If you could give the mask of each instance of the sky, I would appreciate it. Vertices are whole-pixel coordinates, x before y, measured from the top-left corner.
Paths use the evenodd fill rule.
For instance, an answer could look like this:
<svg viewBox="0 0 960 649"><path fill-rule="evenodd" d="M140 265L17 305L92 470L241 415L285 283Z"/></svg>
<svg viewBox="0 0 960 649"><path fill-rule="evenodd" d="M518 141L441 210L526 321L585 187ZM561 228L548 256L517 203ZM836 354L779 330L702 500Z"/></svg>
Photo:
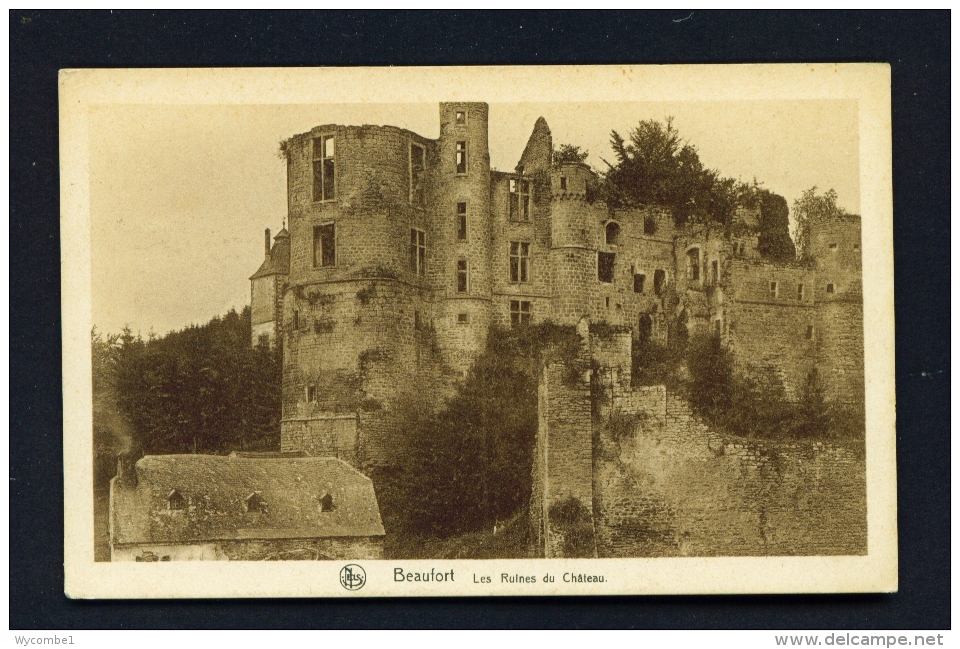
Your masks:
<svg viewBox="0 0 960 649"><path fill-rule="evenodd" d="M135 333L160 335L249 304L249 279L263 260L263 228L279 230L286 214L285 165L277 154L279 141L320 124L392 124L434 139L439 135L438 105L432 104L217 105L101 105L91 108L89 127L93 322L101 332L116 333L128 325ZM555 144L575 144L590 152L587 162L600 170L612 159L610 132L616 130L625 138L640 120L672 117L681 137L696 147L705 166L748 182L755 178L767 188L785 197L789 205L811 186L838 191L840 206L853 213L860 213L857 102L852 100L623 103L491 103L489 117L491 167L512 171L539 116L546 118Z"/></svg>

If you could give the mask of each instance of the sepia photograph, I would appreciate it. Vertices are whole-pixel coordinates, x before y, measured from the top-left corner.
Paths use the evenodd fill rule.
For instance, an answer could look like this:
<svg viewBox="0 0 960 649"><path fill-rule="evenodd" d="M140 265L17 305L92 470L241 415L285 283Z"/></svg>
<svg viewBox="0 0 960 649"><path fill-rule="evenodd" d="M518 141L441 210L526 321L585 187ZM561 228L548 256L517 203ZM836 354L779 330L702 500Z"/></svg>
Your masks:
<svg viewBox="0 0 960 649"><path fill-rule="evenodd" d="M612 594L654 592L815 592L896 590L896 490L893 411L893 274L889 139L889 67L875 65L274 70L63 71L61 77L64 268L64 310L79 317L64 333L64 371L77 381L65 397L67 485L67 593L74 597Z"/></svg>

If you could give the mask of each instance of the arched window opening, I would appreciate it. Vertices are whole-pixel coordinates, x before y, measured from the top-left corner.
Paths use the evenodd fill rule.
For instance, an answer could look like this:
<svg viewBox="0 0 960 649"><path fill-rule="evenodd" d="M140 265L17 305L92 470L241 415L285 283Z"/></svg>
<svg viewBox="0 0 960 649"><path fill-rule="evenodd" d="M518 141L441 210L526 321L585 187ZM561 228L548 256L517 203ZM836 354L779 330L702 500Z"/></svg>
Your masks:
<svg viewBox="0 0 960 649"><path fill-rule="evenodd" d="M319 499L319 510L322 512L329 512L335 510L333 499L329 493L324 493Z"/></svg>
<svg viewBox="0 0 960 649"><path fill-rule="evenodd" d="M606 224L606 243L609 245L620 245L621 233L621 229L618 223L612 221Z"/></svg>

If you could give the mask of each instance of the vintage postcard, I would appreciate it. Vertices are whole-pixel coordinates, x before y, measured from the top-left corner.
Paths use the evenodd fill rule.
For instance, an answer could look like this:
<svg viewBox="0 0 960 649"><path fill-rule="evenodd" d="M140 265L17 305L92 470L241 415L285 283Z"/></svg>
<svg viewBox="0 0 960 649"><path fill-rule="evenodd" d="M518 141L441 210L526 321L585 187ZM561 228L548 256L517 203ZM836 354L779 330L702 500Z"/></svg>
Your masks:
<svg viewBox="0 0 960 649"><path fill-rule="evenodd" d="M77 598L446 596L895 591L897 583L890 71L885 64L812 65L130 70L63 70L60 76L66 595Z"/></svg>

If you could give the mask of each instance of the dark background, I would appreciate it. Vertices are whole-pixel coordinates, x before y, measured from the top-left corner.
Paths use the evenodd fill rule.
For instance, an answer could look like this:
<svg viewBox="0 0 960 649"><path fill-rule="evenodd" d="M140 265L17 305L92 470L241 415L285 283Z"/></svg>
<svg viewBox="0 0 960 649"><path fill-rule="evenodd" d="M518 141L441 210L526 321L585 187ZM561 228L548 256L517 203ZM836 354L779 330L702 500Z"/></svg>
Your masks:
<svg viewBox="0 0 960 649"><path fill-rule="evenodd" d="M335 628L428 627L561 628L950 628L949 243L950 153L950 12L598 12L332 12L52 12L10 11L10 407L10 628ZM895 235L900 592L892 595L450 599L406 600L87 602L67 600L63 594L63 508L57 109L57 73L60 68L99 67L689 63L886 62L892 65L893 161Z"/></svg>

